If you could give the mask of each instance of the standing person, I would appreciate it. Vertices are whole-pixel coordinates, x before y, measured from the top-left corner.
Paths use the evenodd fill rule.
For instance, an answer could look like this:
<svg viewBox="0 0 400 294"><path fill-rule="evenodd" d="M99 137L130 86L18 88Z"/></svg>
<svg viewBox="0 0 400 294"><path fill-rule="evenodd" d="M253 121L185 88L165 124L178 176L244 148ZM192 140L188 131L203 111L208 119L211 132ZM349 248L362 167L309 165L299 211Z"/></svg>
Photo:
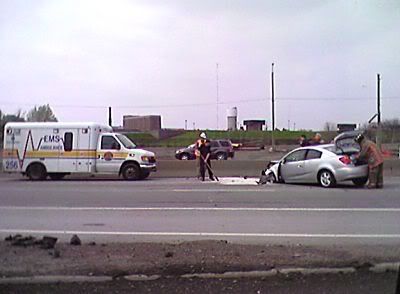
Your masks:
<svg viewBox="0 0 400 294"><path fill-rule="evenodd" d="M308 146L310 145L308 139L307 141L306 135L302 134L299 139L299 145L302 147Z"/></svg>
<svg viewBox="0 0 400 294"><path fill-rule="evenodd" d="M214 181L214 177L211 168L211 158L210 160L211 153L211 149L210 142L207 138L206 134L204 132L200 134L200 139L197 141L196 146L197 154L199 154L199 159L200 175L203 182L205 179L205 168L207 167L209 177L211 181Z"/></svg>
<svg viewBox="0 0 400 294"><path fill-rule="evenodd" d="M322 137L320 133L316 133L310 143L310 145L317 145L324 144L324 140L322 140Z"/></svg>
<svg viewBox="0 0 400 294"><path fill-rule="evenodd" d="M202 138L202 134L206 135L203 133L202 133L198 136L200 137L196 140L194 149L195 149L196 167L197 175L197 179L199 179L201 178L200 165L201 154L200 153L199 148L201 145L204 138Z"/></svg>
<svg viewBox="0 0 400 294"><path fill-rule="evenodd" d="M368 188L383 188L383 157L381 153L375 143L365 138L363 134L359 134L355 139L356 142L360 144L361 150L358 156L359 159L364 159L368 161L369 173L368 175L369 179Z"/></svg>

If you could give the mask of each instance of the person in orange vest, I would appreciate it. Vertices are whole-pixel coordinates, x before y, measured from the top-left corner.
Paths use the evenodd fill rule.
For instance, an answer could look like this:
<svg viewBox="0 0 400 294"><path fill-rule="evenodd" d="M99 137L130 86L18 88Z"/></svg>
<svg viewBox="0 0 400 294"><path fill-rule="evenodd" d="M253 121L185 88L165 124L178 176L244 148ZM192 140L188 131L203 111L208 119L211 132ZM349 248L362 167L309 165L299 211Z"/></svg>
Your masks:
<svg viewBox="0 0 400 294"><path fill-rule="evenodd" d="M204 181L205 179L205 171L207 167L209 177L211 181L214 181L214 177L211 168L211 151L210 140L209 140L204 132L202 132L199 139L197 140L195 153L197 158L198 158L200 173L201 180Z"/></svg>
<svg viewBox="0 0 400 294"><path fill-rule="evenodd" d="M383 157L380 151L374 142L365 138L363 134L359 134L354 140L359 144L361 148L360 152L358 156L359 159L364 159L368 161L369 173L369 182L367 187L371 189L372 188L383 188Z"/></svg>

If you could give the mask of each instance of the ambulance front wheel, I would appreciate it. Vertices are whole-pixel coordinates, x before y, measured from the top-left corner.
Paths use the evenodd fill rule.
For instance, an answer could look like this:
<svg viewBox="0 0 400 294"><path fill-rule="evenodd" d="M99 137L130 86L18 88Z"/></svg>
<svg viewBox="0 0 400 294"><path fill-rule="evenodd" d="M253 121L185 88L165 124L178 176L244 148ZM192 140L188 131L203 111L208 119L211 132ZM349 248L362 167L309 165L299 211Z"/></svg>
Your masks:
<svg viewBox="0 0 400 294"><path fill-rule="evenodd" d="M142 171L140 179L143 180L149 177L150 173L151 172L146 171Z"/></svg>
<svg viewBox="0 0 400 294"><path fill-rule="evenodd" d="M27 175L30 180L35 181L45 180L47 176L47 172L45 167L43 164L39 163L34 163L30 165L27 170Z"/></svg>
<svg viewBox="0 0 400 294"><path fill-rule="evenodd" d="M122 175L125 180L136 180L140 179L141 173L140 168L137 164L131 163L129 163L124 166L122 170Z"/></svg>

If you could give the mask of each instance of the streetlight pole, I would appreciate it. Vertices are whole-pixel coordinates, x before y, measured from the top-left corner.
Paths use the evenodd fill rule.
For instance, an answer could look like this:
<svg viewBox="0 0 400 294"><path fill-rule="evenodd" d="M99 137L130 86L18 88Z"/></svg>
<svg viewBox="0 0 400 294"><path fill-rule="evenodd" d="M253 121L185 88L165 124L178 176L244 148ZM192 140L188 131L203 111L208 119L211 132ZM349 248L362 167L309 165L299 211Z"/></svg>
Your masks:
<svg viewBox="0 0 400 294"><path fill-rule="evenodd" d="M217 127L217 131L219 128L219 95L219 65L220 64L216 63L216 111Z"/></svg>
<svg viewBox="0 0 400 294"><path fill-rule="evenodd" d="M272 63L271 70L271 93L272 117L272 129L271 136L272 150L275 150L275 141L274 137L275 125L275 106L274 87L274 63Z"/></svg>

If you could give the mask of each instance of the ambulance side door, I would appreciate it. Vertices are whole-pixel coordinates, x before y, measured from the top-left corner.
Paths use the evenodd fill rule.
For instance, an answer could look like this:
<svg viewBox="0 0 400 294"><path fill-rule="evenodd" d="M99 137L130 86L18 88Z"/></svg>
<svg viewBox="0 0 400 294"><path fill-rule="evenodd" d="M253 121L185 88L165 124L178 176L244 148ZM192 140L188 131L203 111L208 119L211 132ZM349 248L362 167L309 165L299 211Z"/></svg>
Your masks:
<svg viewBox="0 0 400 294"><path fill-rule="evenodd" d="M120 160L116 158L121 148L120 144L114 136L109 134L107 135L102 135L99 140L97 152L96 165L96 171L99 173L118 173L121 164Z"/></svg>
<svg viewBox="0 0 400 294"><path fill-rule="evenodd" d="M89 172L90 168L89 166L90 160L90 134L88 128L83 128L78 130L77 140L76 161L76 168L77 172Z"/></svg>

